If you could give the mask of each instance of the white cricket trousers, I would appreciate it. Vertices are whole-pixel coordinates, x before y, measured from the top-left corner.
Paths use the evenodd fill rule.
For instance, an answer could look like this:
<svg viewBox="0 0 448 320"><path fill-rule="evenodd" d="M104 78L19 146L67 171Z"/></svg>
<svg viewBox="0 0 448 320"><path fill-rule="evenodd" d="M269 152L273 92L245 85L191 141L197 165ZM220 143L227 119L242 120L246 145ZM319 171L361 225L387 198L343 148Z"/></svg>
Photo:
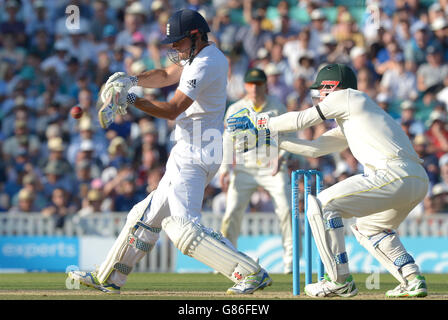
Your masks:
<svg viewBox="0 0 448 320"><path fill-rule="evenodd" d="M337 261L337 269L338 277L344 278L349 272L348 262L346 258L344 234L342 223L335 223L336 219L356 217L356 227L361 234L371 239L378 235L384 234L390 235L392 230L396 230L401 223L415 206L422 201L427 193L429 180L423 167L415 162L389 161L387 169L377 171L369 175L358 175L350 177L320 192L317 198L321 201L323 219L329 224L327 243L335 257L339 257ZM378 245L386 256L400 269L403 277L419 273L419 268L413 259L407 252L400 240L398 234L388 237L381 237ZM341 279L332 279L336 281L341 281Z"/></svg>
<svg viewBox="0 0 448 320"><path fill-rule="evenodd" d="M228 238L236 247L241 228L242 220L248 206L251 196L259 186L263 187L270 195L273 202L275 213L278 218L282 236L282 243L284 252L283 257L284 265L286 269L292 266L292 228L290 198L290 180L288 174L285 170L281 170L274 176L268 174L260 175L257 169L246 169L244 170L235 170L231 176L229 187L227 194L226 209L222 222L221 231L226 238Z"/></svg>
<svg viewBox="0 0 448 320"><path fill-rule="evenodd" d="M160 228L163 219L168 216L180 216L185 217L196 222L200 221L204 192L205 188L216 174L219 168L221 163L220 159L211 159L209 154L204 149L179 141L172 150L166 165L166 171L153 195L149 210L145 215L143 222L152 227Z"/></svg>

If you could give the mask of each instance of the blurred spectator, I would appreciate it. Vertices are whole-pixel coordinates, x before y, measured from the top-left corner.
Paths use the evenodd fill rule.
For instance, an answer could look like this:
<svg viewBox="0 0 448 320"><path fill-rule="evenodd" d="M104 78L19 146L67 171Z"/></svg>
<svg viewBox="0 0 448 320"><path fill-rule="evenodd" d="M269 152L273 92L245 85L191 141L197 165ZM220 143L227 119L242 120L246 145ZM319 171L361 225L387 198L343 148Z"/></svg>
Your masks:
<svg viewBox="0 0 448 320"><path fill-rule="evenodd" d="M121 212L129 212L135 204L139 202L145 198L146 194L141 194L136 192L137 189L135 183L135 176L132 174L130 174L123 177L123 178L117 186L116 189L117 194L114 198L114 202L113 207L114 211Z"/></svg>
<svg viewBox="0 0 448 320"><path fill-rule="evenodd" d="M432 87L442 85L444 80L448 75L448 65L444 64L442 48L438 45L431 45L426 48L427 63L422 64L417 71L417 86L419 91L423 92L427 90Z"/></svg>
<svg viewBox="0 0 448 320"><path fill-rule="evenodd" d="M55 70L61 78L67 69L66 63L70 57L68 53L69 51L69 47L68 43L64 40L60 39L55 42L54 47L54 53L44 60L42 61L41 66L42 70L44 71Z"/></svg>
<svg viewBox="0 0 448 320"><path fill-rule="evenodd" d="M96 189L92 189L88 191L88 193L86 199L84 199L83 204L81 208L77 213L80 217L85 217L94 214L98 214L104 212L102 208L103 195L102 194L100 190Z"/></svg>
<svg viewBox="0 0 448 320"><path fill-rule="evenodd" d="M52 21L45 3L45 1L41 0L36 0L32 2L33 9L32 13L27 21L26 28L26 33L29 35L33 35L37 32L41 30L49 34L52 34L54 30L53 27L53 21Z"/></svg>
<svg viewBox="0 0 448 320"><path fill-rule="evenodd" d="M259 49L263 47L267 48L269 51L272 46L273 41L272 36L272 32L268 31L262 29L262 21L264 17L260 15L253 15L250 20L249 25L241 27L238 31L235 36L235 41L241 43L245 53L251 62L257 59L256 55Z"/></svg>
<svg viewBox="0 0 448 320"><path fill-rule="evenodd" d="M65 175L63 163L58 160L53 160L48 162L43 171L44 175L42 182L44 187L43 191L46 198L50 200L52 196L54 190L57 189L72 190L72 180L69 176Z"/></svg>
<svg viewBox="0 0 448 320"><path fill-rule="evenodd" d="M400 122L404 130L408 135L412 142L415 136L424 134L425 130L425 127L423 123L415 118L415 109L416 111L415 105L412 101L408 100L404 100L400 105L401 109L401 115Z"/></svg>
<svg viewBox="0 0 448 320"><path fill-rule="evenodd" d="M242 98L245 93L244 88L244 76L246 72L249 67L249 60L243 52L242 43L237 43L229 48L226 54L229 62L229 69L227 89L228 105Z"/></svg>
<svg viewBox="0 0 448 320"><path fill-rule="evenodd" d="M4 12L6 19L0 23L0 31L1 35L12 34L14 38L20 46L24 46L26 42L26 27L23 21L19 19L19 14L21 7L21 3L17 0L4 0L4 6L5 12Z"/></svg>
<svg viewBox="0 0 448 320"><path fill-rule="evenodd" d="M443 154L448 152L448 131L446 127L447 121L447 114L436 110L432 112L428 121L429 124L429 128L426 133L426 137L428 138L429 146L428 148L430 153L435 153L439 159Z"/></svg>
<svg viewBox="0 0 448 320"><path fill-rule="evenodd" d="M292 89L286 85L281 76L281 71L273 63L269 63L264 70L267 78L267 87L269 94L275 96L284 104L286 104L287 97L292 91Z"/></svg>
<svg viewBox="0 0 448 320"><path fill-rule="evenodd" d="M309 29L303 29L298 35L297 40L288 41L283 47L283 55L287 58L289 66L292 70L297 70L299 66L299 58L306 54L314 59L317 52L317 48L311 46L310 37L310 33Z"/></svg>
<svg viewBox="0 0 448 320"><path fill-rule="evenodd" d="M15 70L20 70L25 62L26 52L22 47L17 46L17 39L14 33L5 33L2 37L2 47L0 50L0 59L1 63L6 63L14 67Z"/></svg>
<svg viewBox="0 0 448 320"><path fill-rule="evenodd" d="M109 161L108 156L107 150L108 142L105 136L103 131L95 131L92 120L88 117L82 117L79 121L78 127L79 133L71 138L70 143L67 149L67 159L73 167L75 163L82 145L82 151L93 153L87 155L89 159L90 157L94 158L96 163L101 167ZM84 141L90 141L83 144L83 140Z"/></svg>
<svg viewBox="0 0 448 320"><path fill-rule="evenodd" d="M434 153L429 152L428 145L429 145L428 140L425 135L421 134L415 136L413 140L413 145L416 152L419 156L419 158L423 160L423 166L425 169L430 181L431 187L439 181L439 165L440 161Z"/></svg>
<svg viewBox="0 0 448 320"><path fill-rule="evenodd" d="M46 206L48 202L43 193L43 186L40 179L38 175L34 173L28 173L23 176L22 182L23 188L20 190L25 190L29 192L33 197L33 207L36 211L40 211ZM20 196L20 192L19 191L12 199L11 203L14 207L18 205Z"/></svg>
<svg viewBox="0 0 448 320"><path fill-rule="evenodd" d="M313 105L309 88L307 85L306 78L302 77L298 77L294 79L293 86L294 91L287 96L287 101L291 99L295 99L297 103L297 105L300 111L301 110L305 109L308 107Z"/></svg>
<svg viewBox="0 0 448 320"><path fill-rule="evenodd" d="M380 90L388 95L389 98L393 101L401 101L410 99L414 101L418 94L417 91L417 80L415 74L405 69L404 57L400 54L391 59L388 69L384 72L380 85L381 89Z"/></svg>
<svg viewBox="0 0 448 320"><path fill-rule="evenodd" d="M332 32L338 42L351 41L354 46L363 47L365 46L365 41L363 35L359 31L356 22L351 15L349 11L345 9L345 10L339 13L336 24L332 27Z"/></svg>
<svg viewBox="0 0 448 320"><path fill-rule="evenodd" d="M437 184L432 188L431 193L431 204L427 211L426 212L427 216L429 214L442 214L440 213L448 214L448 188L446 185L442 184Z"/></svg>
<svg viewBox="0 0 448 320"><path fill-rule="evenodd" d="M230 9L225 6L221 6L223 7L217 9L216 15L213 20L212 27L214 33L218 41L220 47L225 47L227 48L234 45L234 40L237 32L239 28L239 26L231 21L230 14Z"/></svg>
<svg viewBox="0 0 448 320"><path fill-rule="evenodd" d="M430 38L426 27L423 25L414 30L412 41L407 43L406 47L404 48L404 52L406 61L410 61L417 67L426 62L426 49L430 42Z"/></svg>
<svg viewBox="0 0 448 320"><path fill-rule="evenodd" d="M131 44L132 44L132 37L134 33L138 31L143 32L145 19L147 13L142 4L138 1L131 3L125 10L124 21L124 29L118 33L115 45L123 48Z"/></svg>
<svg viewBox="0 0 448 320"><path fill-rule="evenodd" d="M294 75L294 71L290 69L288 63L287 59L283 56L283 46L277 43L274 43L272 49L270 53L270 60L273 65L275 65L278 70L280 70L281 74L282 81L287 85L292 88Z"/></svg>
<svg viewBox="0 0 448 320"><path fill-rule="evenodd" d="M15 121L14 135L8 138L4 141L3 148L3 154L5 161L9 161L17 156L18 152L22 152L24 149L28 155L31 159L35 159L38 155L40 147L40 142L37 136L30 133L26 122L22 120Z"/></svg>
<svg viewBox="0 0 448 320"><path fill-rule="evenodd" d="M109 8L109 3L105 0L94 0L92 5L93 9L93 18L90 25L90 31L93 36L93 40L96 42L103 40L104 34L104 27L109 26L115 27L116 21L108 15L108 11L114 9Z"/></svg>
<svg viewBox="0 0 448 320"><path fill-rule="evenodd" d="M17 204L12 206L9 210L10 213L38 213L40 209L36 206L35 201L35 195L30 191L26 189L21 189L18 194L17 200Z"/></svg>
<svg viewBox="0 0 448 320"><path fill-rule="evenodd" d="M288 11L284 13L279 15L277 22L279 26L274 26L274 32L273 34L274 42L280 45L284 45L285 43L294 39L299 31L299 29L291 19L289 16ZM287 3L285 0L283 3ZM277 21L274 21L274 25L275 23Z"/></svg>
<svg viewBox="0 0 448 320"><path fill-rule="evenodd" d="M431 26L431 30L433 31L436 42L441 45L443 57L444 61L447 61L448 55L448 20L447 22L445 15L438 17L432 22Z"/></svg>
<svg viewBox="0 0 448 320"><path fill-rule="evenodd" d="M34 33L34 37L31 40L30 54L34 54L40 58L41 62L48 58L52 53L52 49L50 36L49 31L48 31L44 29L39 29Z"/></svg>
<svg viewBox="0 0 448 320"><path fill-rule="evenodd" d="M71 194L66 190L62 188L55 188L52 192L51 196L50 205L42 210L42 215L46 217L52 217L55 223L55 228L63 228L64 224L66 218L76 213L77 208L72 204L71 199Z"/></svg>
<svg viewBox="0 0 448 320"><path fill-rule="evenodd" d="M48 139L47 146L48 150L48 154L46 156L41 158L39 162L39 166L41 169L45 168L48 163L52 161L58 161L61 165L63 171L66 175L71 176L73 171L73 167L68 161L65 156L66 147L61 137L53 137Z"/></svg>
<svg viewBox="0 0 448 320"><path fill-rule="evenodd" d="M327 33L331 32L331 28L327 20L327 18L324 12L321 8L316 8L311 12L310 16L311 22L310 36L311 48L318 48L319 52L321 52L323 44L323 39Z"/></svg>
<svg viewBox="0 0 448 320"><path fill-rule="evenodd" d="M117 169L122 167L129 162L128 159L128 150L125 139L119 136L116 136L116 137L112 139L110 143L108 148L109 158L110 160L108 165L117 168Z"/></svg>
<svg viewBox="0 0 448 320"><path fill-rule="evenodd" d="M379 77L375 70L375 68L370 59L367 51L364 47L360 47L354 46L356 47L351 48L350 52L351 66L353 70L357 75L361 69L367 68L371 73L372 78L375 82Z"/></svg>

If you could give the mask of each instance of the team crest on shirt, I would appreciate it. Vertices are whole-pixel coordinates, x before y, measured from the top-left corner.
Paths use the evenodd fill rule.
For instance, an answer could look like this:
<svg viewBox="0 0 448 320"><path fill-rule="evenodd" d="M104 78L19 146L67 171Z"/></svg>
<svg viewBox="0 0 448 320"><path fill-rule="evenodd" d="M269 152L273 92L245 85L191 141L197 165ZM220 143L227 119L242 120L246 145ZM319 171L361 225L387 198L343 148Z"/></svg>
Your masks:
<svg viewBox="0 0 448 320"><path fill-rule="evenodd" d="M194 80L189 80L187 81L187 85L192 88L196 88L196 79L192 79Z"/></svg>

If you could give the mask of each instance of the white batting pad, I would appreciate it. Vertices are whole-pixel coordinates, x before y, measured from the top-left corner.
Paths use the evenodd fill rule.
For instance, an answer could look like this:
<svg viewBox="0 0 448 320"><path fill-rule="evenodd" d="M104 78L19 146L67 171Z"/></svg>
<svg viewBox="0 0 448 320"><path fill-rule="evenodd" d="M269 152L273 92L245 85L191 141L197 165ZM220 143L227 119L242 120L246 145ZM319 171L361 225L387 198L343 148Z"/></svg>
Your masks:
<svg viewBox="0 0 448 320"><path fill-rule="evenodd" d="M97 272L98 279L102 284L106 281L114 270L119 271L121 275L119 281L124 282L134 266L143 256L150 252L159 237L160 229L152 228L143 224L140 220L149 204L152 198L152 193L146 198L137 204L132 208L127 217L126 223L112 247L109 251L106 260L102 263ZM115 283L116 285L121 285L124 283Z"/></svg>
<svg viewBox="0 0 448 320"><path fill-rule="evenodd" d="M162 227L177 248L184 254L194 258L223 274L231 280L236 283L247 276L258 272L261 267L252 259L241 252L237 251L226 245L221 234L212 231L183 217L169 216L162 221Z"/></svg>

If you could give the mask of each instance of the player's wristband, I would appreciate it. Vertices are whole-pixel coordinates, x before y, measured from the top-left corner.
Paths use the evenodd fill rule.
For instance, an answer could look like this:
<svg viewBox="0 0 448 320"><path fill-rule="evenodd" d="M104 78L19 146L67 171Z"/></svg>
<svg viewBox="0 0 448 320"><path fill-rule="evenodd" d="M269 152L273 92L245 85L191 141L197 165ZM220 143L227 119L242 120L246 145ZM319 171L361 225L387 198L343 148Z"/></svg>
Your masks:
<svg viewBox="0 0 448 320"><path fill-rule="evenodd" d="M129 76L129 78L131 81L133 86L137 86L138 84L138 77L136 76Z"/></svg>
<svg viewBox="0 0 448 320"><path fill-rule="evenodd" d="M137 97L138 96L134 93L131 93L127 94L127 103L130 105L134 105Z"/></svg>

